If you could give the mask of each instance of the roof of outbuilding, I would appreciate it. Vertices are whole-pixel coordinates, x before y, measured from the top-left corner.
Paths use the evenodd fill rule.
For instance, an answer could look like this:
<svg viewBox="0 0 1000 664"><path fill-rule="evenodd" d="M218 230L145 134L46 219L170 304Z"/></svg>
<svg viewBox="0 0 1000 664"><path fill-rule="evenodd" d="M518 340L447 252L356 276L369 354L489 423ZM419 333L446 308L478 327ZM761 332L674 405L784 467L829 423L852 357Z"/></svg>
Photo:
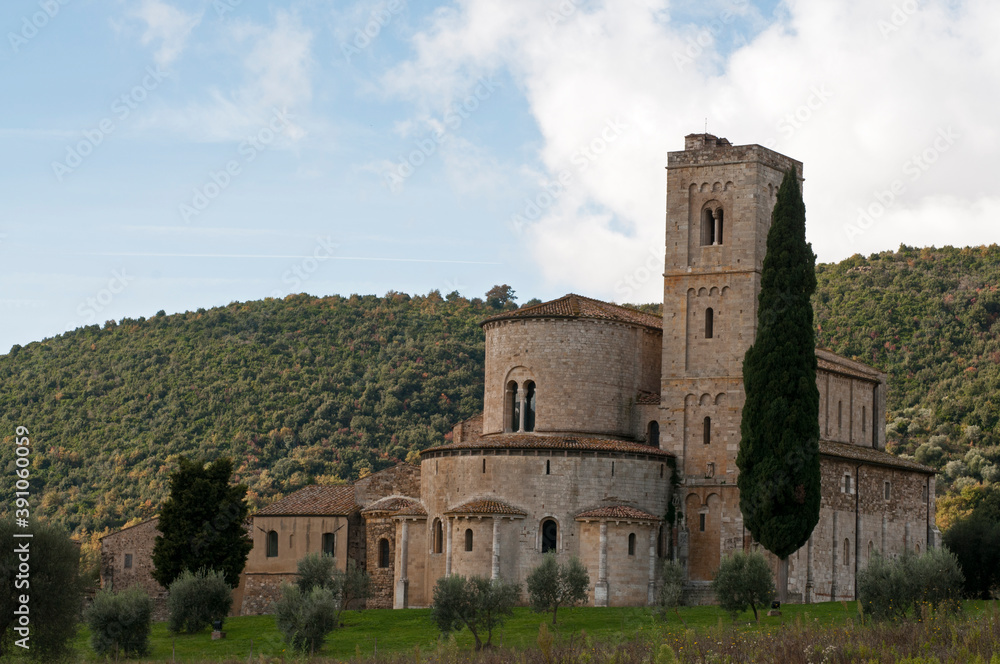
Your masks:
<svg viewBox="0 0 1000 664"><path fill-rule="evenodd" d="M419 511L415 512L409 510L423 509L418 500L402 496L390 496L376 501L363 509L362 512L366 514L381 512L396 514L404 511L408 514L419 514ZM426 510L422 513L426 514Z"/></svg>
<svg viewBox="0 0 1000 664"><path fill-rule="evenodd" d="M420 453L422 454L448 450L477 449L518 449L531 450L542 449L565 450L585 450L641 454L668 457L674 457L672 453L658 448L634 442L581 436L561 436L524 433L510 433L490 435L471 440L427 448Z"/></svg>
<svg viewBox="0 0 1000 664"><path fill-rule="evenodd" d="M936 470L932 468L907 459L901 458L880 450L844 443L820 440L819 449L821 455L862 462L870 464L891 467L928 474L936 474Z"/></svg>
<svg viewBox="0 0 1000 664"><path fill-rule="evenodd" d="M486 318L481 324L502 320L511 320L535 318L587 318L612 321L641 326L662 331L662 318L626 307L574 294L568 294L555 300L506 312Z"/></svg>
<svg viewBox="0 0 1000 664"><path fill-rule="evenodd" d="M320 516L327 516L346 515L356 510L355 497L355 491L353 485L309 485L277 501L257 512L254 516L272 516L276 515L301 516L311 515Z"/></svg>
<svg viewBox="0 0 1000 664"><path fill-rule="evenodd" d="M816 347L817 369L838 372L869 380L878 381L885 375L876 369L865 364L838 354L826 348Z"/></svg>
<svg viewBox="0 0 1000 664"><path fill-rule="evenodd" d="M491 499L474 499L457 506L445 512L446 515L498 515L527 516L525 512L509 504L502 501Z"/></svg>
<svg viewBox="0 0 1000 664"><path fill-rule="evenodd" d="M659 521L661 518L634 507L622 505L613 505L599 508L579 513L576 517L577 520L603 519L622 520L644 520Z"/></svg>

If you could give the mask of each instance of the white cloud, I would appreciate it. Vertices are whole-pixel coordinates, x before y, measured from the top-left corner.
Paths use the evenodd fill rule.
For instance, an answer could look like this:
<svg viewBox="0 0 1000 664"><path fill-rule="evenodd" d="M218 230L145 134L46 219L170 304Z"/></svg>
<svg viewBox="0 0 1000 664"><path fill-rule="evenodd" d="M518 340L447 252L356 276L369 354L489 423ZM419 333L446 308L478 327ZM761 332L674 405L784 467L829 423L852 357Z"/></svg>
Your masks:
<svg viewBox="0 0 1000 664"><path fill-rule="evenodd" d="M146 114L141 124L143 128L164 128L181 133L194 140L211 141L239 141L261 130L271 121L276 111L288 111L291 121L274 145L289 145L305 136L299 113L312 98L312 83L310 79L312 31L303 26L297 15L284 11L276 11L272 25L263 25L246 21L235 21L227 28L229 43L239 59L243 74L242 80L237 86L227 89L209 88L203 98L180 107L153 109Z"/></svg>
<svg viewBox="0 0 1000 664"><path fill-rule="evenodd" d="M131 12L132 16L144 22L146 27L140 41L145 47L157 41L159 45L154 55L155 62L162 67L169 66L181 53L192 30L201 22L202 14L188 14L160 0L142 0Z"/></svg>
<svg viewBox="0 0 1000 664"><path fill-rule="evenodd" d="M438 10L427 30L413 37L414 58L397 66L383 81L391 93L415 103L414 121L427 124L481 76L505 69L522 89L542 137L538 157L544 169L539 186L569 167L573 175L563 195L528 227L539 266L552 285L587 289L596 296L613 297L622 276L642 272L652 246L662 251L664 222L664 165L667 151L681 149L683 134L700 131L707 116L710 131L738 143L770 143L777 150L804 162L810 239L821 261L894 248L899 244L955 244L1000 242L1000 227L990 221L997 211L993 165L1000 138L994 114L1000 100L1000 44L990 27L1000 24L1000 5L986 0L899 2L858 0L830 3L789 0L770 24L736 47L723 42L732 25L760 25L759 13L742 3L713 5L715 16L698 15L705 27L669 19L673 9L666 0L578 3L538 3L533 0L461 0L455 8ZM844 229L876 195L899 179L905 187L878 223L850 239ZM630 127L585 169L573 169L573 156L597 137L609 119L621 117ZM633 300L659 300L662 283L652 277ZM558 7L574 7L564 18ZM954 137L945 148L941 135Z"/></svg>

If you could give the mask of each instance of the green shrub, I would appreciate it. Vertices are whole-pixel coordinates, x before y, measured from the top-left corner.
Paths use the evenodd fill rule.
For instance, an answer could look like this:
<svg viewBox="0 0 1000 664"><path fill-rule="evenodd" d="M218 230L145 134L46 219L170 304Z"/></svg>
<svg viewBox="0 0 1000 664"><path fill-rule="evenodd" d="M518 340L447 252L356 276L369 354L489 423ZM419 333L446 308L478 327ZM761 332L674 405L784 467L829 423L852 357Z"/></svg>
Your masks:
<svg viewBox="0 0 1000 664"><path fill-rule="evenodd" d="M953 609L958 606L964 580L956 557L944 548L929 549L922 555L905 554L897 559L886 558L876 553L858 574L858 599L864 612L877 620L902 619L912 611L917 615L921 614L920 604L927 603L936 609Z"/></svg>
<svg viewBox="0 0 1000 664"><path fill-rule="evenodd" d="M303 594L308 594L316 587L331 589L336 591L335 573L336 573L335 561L333 557L318 553L310 553L298 561L297 568L297 579L295 583Z"/></svg>
<svg viewBox="0 0 1000 664"><path fill-rule="evenodd" d="M560 605L572 605L586 600L589 583L589 574L577 557L571 557L565 564L557 564L555 552L550 552L544 555L542 563L529 573L526 582L531 608L537 612L552 612L552 623L556 624L557 611Z"/></svg>
<svg viewBox="0 0 1000 664"><path fill-rule="evenodd" d="M712 583L712 587L721 608L731 613L734 619L738 613L748 608L753 611L755 620L759 620L757 606L767 606L774 596L775 590L772 572L764 556L758 552L746 553L742 551L738 551L723 559Z"/></svg>
<svg viewBox="0 0 1000 664"><path fill-rule="evenodd" d="M168 600L169 619L168 627L171 632L179 632L196 633L208 627L215 621L223 621L228 614L232 604L232 592L223 573L211 570L207 571L202 570L195 574L185 570L170 586Z"/></svg>
<svg viewBox="0 0 1000 664"><path fill-rule="evenodd" d="M431 617L444 635L467 627L474 637L476 651L491 645L492 631L501 625L512 614L512 610L520 595L519 583L505 581L501 579L492 580L481 577L465 577L452 575L438 579L434 590ZM481 636L484 631L486 636L485 644Z"/></svg>
<svg viewBox="0 0 1000 664"><path fill-rule="evenodd" d="M315 587L308 593L303 593L296 585L285 585L282 589L282 596L275 606L275 619L277 628L291 647L301 652L313 653L321 649L326 635L336 628L339 609L339 603L333 591L328 588Z"/></svg>
<svg viewBox="0 0 1000 664"><path fill-rule="evenodd" d="M686 572L683 566L679 561L665 560L661 572L661 586L657 596L657 600L654 610L660 617L665 618L668 610L676 610L682 603L684 586L686 578Z"/></svg>
<svg viewBox="0 0 1000 664"><path fill-rule="evenodd" d="M151 598L137 585L117 594L102 591L97 594L93 603L86 613L85 618L91 633L91 646L99 656L140 656L148 653L153 605Z"/></svg>

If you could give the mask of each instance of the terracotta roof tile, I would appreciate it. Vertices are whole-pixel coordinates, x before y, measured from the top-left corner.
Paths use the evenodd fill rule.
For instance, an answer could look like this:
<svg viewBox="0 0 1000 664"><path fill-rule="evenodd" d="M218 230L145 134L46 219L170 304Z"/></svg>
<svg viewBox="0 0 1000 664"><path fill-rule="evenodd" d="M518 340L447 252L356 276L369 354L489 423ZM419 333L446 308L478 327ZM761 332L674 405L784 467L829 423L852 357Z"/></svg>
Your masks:
<svg viewBox="0 0 1000 664"><path fill-rule="evenodd" d="M446 515L483 514L493 514L519 516L527 516L525 512L502 501L489 499L476 499L464 503L445 512Z"/></svg>
<svg viewBox="0 0 1000 664"><path fill-rule="evenodd" d="M390 496L376 501L362 510L363 513L368 514L382 512L395 514L405 510L409 510L420 506L420 502L414 499L401 496Z"/></svg>
<svg viewBox="0 0 1000 664"><path fill-rule="evenodd" d="M420 453L422 454L445 450L478 449L526 449L587 450L642 454L666 457L673 457L673 453L654 447L629 441L571 436L555 436L525 433L511 433L491 435L476 439L427 448Z"/></svg>
<svg viewBox="0 0 1000 664"><path fill-rule="evenodd" d="M819 445L821 455L866 462L872 464L892 467L929 474L936 474L936 469L905 459L890 454L881 450L844 443L820 440Z"/></svg>
<svg viewBox="0 0 1000 664"><path fill-rule="evenodd" d="M641 520L646 520L659 521L660 518L634 507L621 505L603 507L579 513L576 517L577 520L602 519Z"/></svg>
<svg viewBox="0 0 1000 664"><path fill-rule="evenodd" d="M884 374L876 369L862 363L837 354L825 348L816 348L817 364L819 369L843 373L868 380L880 380Z"/></svg>
<svg viewBox="0 0 1000 664"><path fill-rule="evenodd" d="M395 516L427 516L427 511L422 504L414 500L410 505L402 508L395 513Z"/></svg>
<svg viewBox="0 0 1000 664"><path fill-rule="evenodd" d="M502 320L536 318L587 318L607 320L642 326L658 330L662 330L662 318L625 307L573 294L568 294L562 298L512 311L502 313L485 319L481 324Z"/></svg>
<svg viewBox="0 0 1000 664"><path fill-rule="evenodd" d="M282 515L346 515L356 509L354 487L350 485L309 485L260 510L255 514L261 516Z"/></svg>

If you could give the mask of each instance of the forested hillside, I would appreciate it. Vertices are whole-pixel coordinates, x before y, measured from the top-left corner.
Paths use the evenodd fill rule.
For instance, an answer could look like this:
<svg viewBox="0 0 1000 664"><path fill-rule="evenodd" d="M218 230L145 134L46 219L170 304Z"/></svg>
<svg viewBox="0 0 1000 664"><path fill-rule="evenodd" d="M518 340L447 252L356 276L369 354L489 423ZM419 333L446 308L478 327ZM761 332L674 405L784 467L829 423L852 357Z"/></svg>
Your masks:
<svg viewBox="0 0 1000 664"><path fill-rule="evenodd" d="M416 450L444 441L454 423L481 411L484 352L480 320L514 304L492 297L484 301L434 293L424 296L291 296L192 312L86 327L0 355L0 459L12 477L14 427L28 426L34 443L32 481L38 511L78 532L95 532L155 513L166 492L176 456L233 456L239 481L248 484L254 507L312 481L349 480L402 460ZM943 469L941 487L1000 480L1000 396L1000 326L994 329L1000 310L1000 247L907 249L818 266L815 310L819 344L889 372L889 449Z"/></svg>
<svg viewBox="0 0 1000 664"><path fill-rule="evenodd" d="M918 249L902 246L895 252L885 252L865 258L857 255L842 262L817 266L818 287L814 303L818 344L878 367L889 374L888 448L895 453L915 456L916 460L942 469L939 485L957 487L980 480L1000 481L1000 439L997 428L1000 407L1000 326L996 325L1000 310L1000 246L987 247Z"/></svg>

